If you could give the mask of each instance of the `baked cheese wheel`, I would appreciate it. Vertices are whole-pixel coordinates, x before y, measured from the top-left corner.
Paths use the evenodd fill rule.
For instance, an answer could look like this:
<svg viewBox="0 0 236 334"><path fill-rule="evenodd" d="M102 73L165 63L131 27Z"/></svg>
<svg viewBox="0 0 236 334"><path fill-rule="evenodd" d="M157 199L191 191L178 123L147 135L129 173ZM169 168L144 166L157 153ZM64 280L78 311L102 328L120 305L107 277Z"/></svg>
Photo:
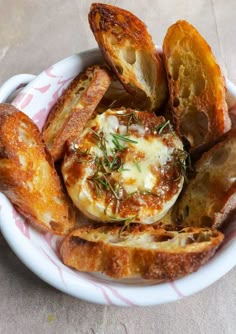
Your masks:
<svg viewBox="0 0 236 334"><path fill-rule="evenodd" d="M123 108L118 110L109 109L88 122L86 127L77 142L71 144L62 166L62 172L67 190L76 207L80 209L85 215L94 220L105 222L137 222L145 224L151 224L161 219L175 202L182 188L184 179L182 174L182 170L185 163L185 154L181 141L173 131L170 123L161 116L157 117L154 113Z"/></svg>

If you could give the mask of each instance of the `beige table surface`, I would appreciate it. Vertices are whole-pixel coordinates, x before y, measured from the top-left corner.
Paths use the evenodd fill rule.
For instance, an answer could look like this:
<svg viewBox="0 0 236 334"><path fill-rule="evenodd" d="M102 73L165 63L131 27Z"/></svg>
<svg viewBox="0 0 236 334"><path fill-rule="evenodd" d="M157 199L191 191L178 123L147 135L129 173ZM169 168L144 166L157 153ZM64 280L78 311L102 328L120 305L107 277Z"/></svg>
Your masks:
<svg viewBox="0 0 236 334"><path fill-rule="evenodd" d="M220 280L200 293L177 302L160 306L140 308L117 308L91 304L68 296L56 290L40 280L17 259L1 236L0 239L0 333L107 333L148 333L168 334L175 333L186 334L199 333L230 334L236 333L236 267ZM87 22L87 14L91 1L73 0L0 0L0 85L8 78L14 74L23 73L37 74L59 60L82 50L94 47L96 44ZM225 74L229 79L236 83L236 0L127 0L109 2L125 8L136 14L147 24L156 44L161 44L166 31L167 27L178 19L186 19L196 26L209 43Z"/></svg>

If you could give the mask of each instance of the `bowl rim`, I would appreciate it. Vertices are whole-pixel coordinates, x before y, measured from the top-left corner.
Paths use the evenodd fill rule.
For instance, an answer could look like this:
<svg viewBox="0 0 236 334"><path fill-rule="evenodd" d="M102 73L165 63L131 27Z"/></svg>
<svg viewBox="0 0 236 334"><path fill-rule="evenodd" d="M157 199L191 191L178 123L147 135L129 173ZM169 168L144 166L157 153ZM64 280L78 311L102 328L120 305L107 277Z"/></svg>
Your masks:
<svg viewBox="0 0 236 334"><path fill-rule="evenodd" d="M107 280L107 284L104 280L98 278L90 280L88 277L78 286L77 278L71 276L72 269L68 275L71 286L63 285L59 275L57 269L49 267L45 268L45 261L37 261L39 252L38 248L31 244L31 240L25 240L25 236L18 234L16 229L12 234L11 225L7 223L9 211L12 210L12 205L4 195L0 193L0 203L1 207L0 214L0 219L1 231L8 244L20 260L33 272L44 281L52 286L65 293L80 299L105 305L132 306L148 306L162 304L180 299L200 291L213 283L223 276L236 265L236 258L230 255L236 252L236 233L223 249L218 251L224 253L225 257L222 266L222 254L215 259L209 261L197 271L173 282L147 285L133 285L121 283L119 281ZM66 63L77 60L84 56L91 55L92 57L101 56L101 51L97 48L86 50L63 59L51 66L58 67L62 66ZM236 102L236 86L226 79L227 88L230 98L229 107L233 109ZM43 77L46 70L43 71L24 88L22 92L27 94ZM89 284L85 284L87 279ZM68 268L62 264L62 267ZM93 282L93 286L89 283ZM34 233L39 233L34 230Z"/></svg>

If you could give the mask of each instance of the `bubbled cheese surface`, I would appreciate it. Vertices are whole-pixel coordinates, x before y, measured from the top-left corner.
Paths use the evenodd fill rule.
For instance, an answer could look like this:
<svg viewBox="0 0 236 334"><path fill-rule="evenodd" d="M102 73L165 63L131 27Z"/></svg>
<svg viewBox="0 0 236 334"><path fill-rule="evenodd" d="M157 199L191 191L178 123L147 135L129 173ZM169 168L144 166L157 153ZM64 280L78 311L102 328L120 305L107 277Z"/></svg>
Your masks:
<svg viewBox="0 0 236 334"><path fill-rule="evenodd" d="M181 167L184 163L182 159L183 148L180 140L172 130L170 124L162 117L158 117L153 113L144 112L127 109L115 110L111 109L89 121L78 141L71 144L69 152L65 158L62 168L62 172L67 190L76 207L91 219L106 222L119 222L123 221L150 224L161 219L175 202L182 188L183 182L183 177L181 173Z"/></svg>

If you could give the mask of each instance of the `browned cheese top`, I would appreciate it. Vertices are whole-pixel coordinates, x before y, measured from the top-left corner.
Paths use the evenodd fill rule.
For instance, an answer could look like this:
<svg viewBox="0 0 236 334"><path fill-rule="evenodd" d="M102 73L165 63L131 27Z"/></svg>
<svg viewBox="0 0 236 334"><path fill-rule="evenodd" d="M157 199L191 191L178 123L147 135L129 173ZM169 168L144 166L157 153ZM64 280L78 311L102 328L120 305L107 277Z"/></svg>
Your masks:
<svg viewBox="0 0 236 334"><path fill-rule="evenodd" d="M162 117L157 117L154 113L137 111L130 109L123 109L115 110L109 109L89 122L78 142L71 145L69 153L65 159L62 170L68 192L77 207L90 218L100 221L109 222L131 221L149 224L161 219L174 203L178 196L183 184L183 177L181 171L181 164L184 164L184 153L182 143L173 131L169 122Z"/></svg>

